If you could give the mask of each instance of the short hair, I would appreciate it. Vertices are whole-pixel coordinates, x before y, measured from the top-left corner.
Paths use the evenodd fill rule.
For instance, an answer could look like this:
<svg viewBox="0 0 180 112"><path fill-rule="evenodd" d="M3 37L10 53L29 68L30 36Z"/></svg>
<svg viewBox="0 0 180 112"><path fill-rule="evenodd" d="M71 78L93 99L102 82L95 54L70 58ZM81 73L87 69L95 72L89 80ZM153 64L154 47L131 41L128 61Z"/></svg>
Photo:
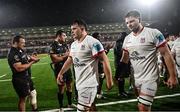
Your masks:
<svg viewBox="0 0 180 112"><path fill-rule="evenodd" d="M72 24L73 25L74 24L78 24L79 26L83 26L87 32L87 26L86 22L82 19L75 19Z"/></svg>
<svg viewBox="0 0 180 112"><path fill-rule="evenodd" d="M136 10L132 10L134 11L130 11L126 14L125 18L130 17L135 17L140 18L141 17L140 13Z"/></svg>
<svg viewBox="0 0 180 112"><path fill-rule="evenodd" d="M21 38L24 39L24 36L20 35L16 35L15 38L14 36L12 41L14 45L15 42L19 43Z"/></svg>
<svg viewBox="0 0 180 112"><path fill-rule="evenodd" d="M64 31L60 30L59 29L56 33L56 38L58 35L62 35L62 33L66 33Z"/></svg>
<svg viewBox="0 0 180 112"><path fill-rule="evenodd" d="M94 32L92 35L94 38L99 39L99 34L101 33L97 32Z"/></svg>
<svg viewBox="0 0 180 112"><path fill-rule="evenodd" d="M164 32L164 37L165 39L169 37L170 35L167 31L165 34Z"/></svg>

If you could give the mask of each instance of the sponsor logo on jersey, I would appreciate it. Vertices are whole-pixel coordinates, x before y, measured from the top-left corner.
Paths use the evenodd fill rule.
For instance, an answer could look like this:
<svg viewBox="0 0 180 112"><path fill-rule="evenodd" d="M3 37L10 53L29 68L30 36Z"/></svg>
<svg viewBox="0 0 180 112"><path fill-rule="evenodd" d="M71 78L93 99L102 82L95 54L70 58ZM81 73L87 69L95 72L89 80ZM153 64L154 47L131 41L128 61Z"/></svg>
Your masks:
<svg viewBox="0 0 180 112"><path fill-rule="evenodd" d="M145 56L140 56L140 55L137 51L133 51L130 55L130 59L134 60L132 61L139 60L145 59Z"/></svg>
<svg viewBox="0 0 180 112"><path fill-rule="evenodd" d="M85 63L81 63L78 58L75 57L73 61L74 61L74 67L79 67L87 65Z"/></svg>
<svg viewBox="0 0 180 112"><path fill-rule="evenodd" d="M147 90L154 91L155 91L155 90L151 88L147 88Z"/></svg>

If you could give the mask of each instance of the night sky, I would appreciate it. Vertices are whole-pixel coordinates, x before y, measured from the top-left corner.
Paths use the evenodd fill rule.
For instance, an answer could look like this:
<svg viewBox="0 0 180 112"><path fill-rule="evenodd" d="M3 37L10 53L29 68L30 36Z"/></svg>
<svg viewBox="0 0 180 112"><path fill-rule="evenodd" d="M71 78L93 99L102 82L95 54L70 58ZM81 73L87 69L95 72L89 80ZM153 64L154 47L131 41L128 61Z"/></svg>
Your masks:
<svg viewBox="0 0 180 112"><path fill-rule="evenodd" d="M0 0L0 28L9 28L26 27L43 26L66 25L67 25L71 24L72 20L76 18L81 18L85 20L88 24L97 24L106 23L119 22L123 22L123 18L127 11L134 9L138 9L142 14L144 20L148 20L149 19L155 21L168 23L170 25L174 24L173 22L174 20L179 23L180 11L178 4L179 6L179 0L160 0L152 7L148 9L147 7L141 5L133 0Z"/></svg>

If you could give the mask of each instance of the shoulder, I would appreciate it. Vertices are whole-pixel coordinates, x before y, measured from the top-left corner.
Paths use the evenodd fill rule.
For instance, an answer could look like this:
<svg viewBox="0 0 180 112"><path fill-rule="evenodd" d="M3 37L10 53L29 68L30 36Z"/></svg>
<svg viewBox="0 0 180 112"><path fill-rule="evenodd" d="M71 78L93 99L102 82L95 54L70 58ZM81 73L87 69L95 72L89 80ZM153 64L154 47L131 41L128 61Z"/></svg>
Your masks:
<svg viewBox="0 0 180 112"><path fill-rule="evenodd" d="M93 42L100 41L98 40L93 37L89 35L87 35L85 39L87 39L85 40L89 42Z"/></svg>
<svg viewBox="0 0 180 112"><path fill-rule="evenodd" d="M85 44L91 47L94 46L98 45L102 45L100 41L89 35L87 35L84 41Z"/></svg>
<svg viewBox="0 0 180 112"><path fill-rule="evenodd" d="M11 50L10 48L7 58L8 56L8 61L16 60L19 61L21 57L18 50L16 48L12 47L11 46Z"/></svg>
<svg viewBox="0 0 180 112"><path fill-rule="evenodd" d="M163 34L158 30L159 29L146 27L144 28L145 30L146 31L153 34Z"/></svg>
<svg viewBox="0 0 180 112"><path fill-rule="evenodd" d="M18 53L18 50L16 48L12 47L11 47L9 51L9 55L14 55Z"/></svg>
<svg viewBox="0 0 180 112"><path fill-rule="evenodd" d="M57 41L53 41L51 45L51 47L55 47L58 46L59 43Z"/></svg>
<svg viewBox="0 0 180 112"><path fill-rule="evenodd" d="M78 43L76 39L75 41L71 43L70 47L71 51L73 49L75 49L75 47L76 47Z"/></svg>
<svg viewBox="0 0 180 112"><path fill-rule="evenodd" d="M126 36L123 42L125 43L126 42L133 36L133 33L132 32Z"/></svg>
<svg viewBox="0 0 180 112"><path fill-rule="evenodd" d="M76 40L70 44L72 45L70 46L75 46L73 45L77 44L77 40Z"/></svg>
<svg viewBox="0 0 180 112"><path fill-rule="evenodd" d="M151 37L153 39L158 39L160 41L164 41L165 39L163 35L159 30L154 28L150 28L146 27L146 33L148 33L149 37Z"/></svg>

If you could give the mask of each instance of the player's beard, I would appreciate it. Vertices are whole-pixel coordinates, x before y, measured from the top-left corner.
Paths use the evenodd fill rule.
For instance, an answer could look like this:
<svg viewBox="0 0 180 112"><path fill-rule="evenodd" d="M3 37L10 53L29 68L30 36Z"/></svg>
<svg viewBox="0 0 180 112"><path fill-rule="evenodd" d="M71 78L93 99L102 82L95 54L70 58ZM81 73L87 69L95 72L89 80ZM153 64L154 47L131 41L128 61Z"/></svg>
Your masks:
<svg viewBox="0 0 180 112"><path fill-rule="evenodd" d="M132 28L131 31L135 33L139 32L141 29L140 30L140 25L136 25L138 26Z"/></svg>

